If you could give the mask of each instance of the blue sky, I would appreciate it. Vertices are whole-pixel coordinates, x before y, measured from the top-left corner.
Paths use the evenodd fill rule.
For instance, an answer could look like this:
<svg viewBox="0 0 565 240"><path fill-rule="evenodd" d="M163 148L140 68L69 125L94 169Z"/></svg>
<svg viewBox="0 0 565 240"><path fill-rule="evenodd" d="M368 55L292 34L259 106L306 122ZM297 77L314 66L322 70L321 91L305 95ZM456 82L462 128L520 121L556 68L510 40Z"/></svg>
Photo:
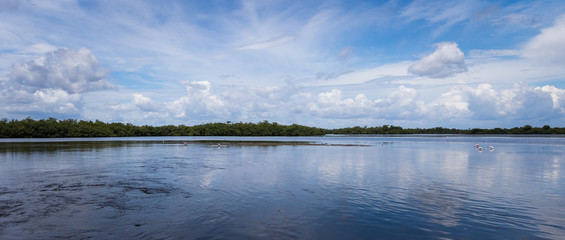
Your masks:
<svg viewBox="0 0 565 240"><path fill-rule="evenodd" d="M565 113L565 3L561 1L268 1L66 1L0 0L0 118L17 119L54 117L154 125L179 124L191 125L212 122L257 122L266 120L283 124L299 124L328 128L389 124L406 127L427 127L484 128L547 125L564 127Z"/></svg>

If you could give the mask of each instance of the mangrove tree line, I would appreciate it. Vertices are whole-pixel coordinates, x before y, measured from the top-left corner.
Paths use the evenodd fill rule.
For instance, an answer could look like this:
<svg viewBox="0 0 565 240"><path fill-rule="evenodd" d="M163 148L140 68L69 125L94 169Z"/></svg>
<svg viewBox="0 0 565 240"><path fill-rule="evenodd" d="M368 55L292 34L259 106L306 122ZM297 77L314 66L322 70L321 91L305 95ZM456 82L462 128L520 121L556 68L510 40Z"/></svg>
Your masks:
<svg viewBox="0 0 565 240"><path fill-rule="evenodd" d="M290 125L283 125L273 122L264 121L256 123L246 123L242 122L236 123L229 122L225 123L210 123L192 126L181 125L151 126L146 125L138 126L127 123L107 123L99 121L89 121L68 119L60 120L53 118L38 120L28 118L21 120L10 120L4 119L0 120L0 138L53 138L76 137L121 137L144 136L312 136L330 134L565 134L565 128L557 128L546 125L542 127L534 127L527 125L522 127L485 129L476 128L470 129L459 129L438 127L425 129L419 128L403 128L398 126L388 125L369 127L362 127L358 126L338 129L325 129L294 124Z"/></svg>
<svg viewBox="0 0 565 240"><path fill-rule="evenodd" d="M5 138L52 138L75 137L119 137L142 136L306 136L323 135L326 133L324 129L293 124L294 125L281 125L275 122L271 123L267 121L256 123L233 123L229 122L225 123L210 123L192 126L179 125L153 126L144 125L142 126L136 126L131 124L117 123L105 123L98 120L94 121L74 120L72 119L60 120L53 118L38 120L28 118L21 120L12 120L2 119L0 122L0 137Z"/></svg>

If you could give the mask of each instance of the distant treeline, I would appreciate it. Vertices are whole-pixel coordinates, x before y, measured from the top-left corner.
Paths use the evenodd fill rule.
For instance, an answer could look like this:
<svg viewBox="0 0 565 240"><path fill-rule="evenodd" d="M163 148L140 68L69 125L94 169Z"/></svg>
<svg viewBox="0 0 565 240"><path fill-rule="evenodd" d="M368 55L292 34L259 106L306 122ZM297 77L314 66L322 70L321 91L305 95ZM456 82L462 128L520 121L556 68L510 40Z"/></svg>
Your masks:
<svg viewBox="0 0 565 240"><path fill-rule="evenodd" d="M10 120L4 119L0 120L0 138L53 138L76 137L119 137L142 136L312 136L330 134L565 134L565 128L552 128L547 125L540 128L528 125L507 129L503 128L485 129L474 128L466 130L440 127L424 129L417 128L413 129L403 129L402 127L385 125L376 127L354 127L335 129L326 129L304 126L295 124L291 125L282 125L265 121L257 123L234 123L230 122L224 123L211 123L192 126L179 125L153 126L136 126L131 124L117 123L106 123L99 121L89 121L68 119L64 120L59 120L52 118L41 120L35 120L29 118L21 120Z"/></svg>
<svg viewBox="0 0 565 240"><path fill-rule="evenodd" d="M515 127L509 129L505 128L483 129L479 128L467 129L461 129L437 127L424 129L420 128L404 129L402 127L396 126L383 125L378 127L360 127L360 126L338 129L326 130L326 133L331 134L565 134L565 128L553 128L548 125L544 125L543 127L533 127L530 125L526 125L522 127Z"/></svg>
<svg viewBox="0 0 565 240"><path fill-rule="evenodd" d="M50 118L45 120L35 120L29 118L22 120L12 120L2 119L0 122L0 137L5 138L53 138L76 137L114 137L147 136L306 136L323 135L327 132L323 129L298 125L282 125L265 121L257 123L233 123L229 122L225 123L213 123L191 126L180 125L178 126L171 125L163 126L136 126L131 124L115 123L105 123L98 120L94 121L75 120L71 119L63 120L58 120L54 118Z"/></svg>

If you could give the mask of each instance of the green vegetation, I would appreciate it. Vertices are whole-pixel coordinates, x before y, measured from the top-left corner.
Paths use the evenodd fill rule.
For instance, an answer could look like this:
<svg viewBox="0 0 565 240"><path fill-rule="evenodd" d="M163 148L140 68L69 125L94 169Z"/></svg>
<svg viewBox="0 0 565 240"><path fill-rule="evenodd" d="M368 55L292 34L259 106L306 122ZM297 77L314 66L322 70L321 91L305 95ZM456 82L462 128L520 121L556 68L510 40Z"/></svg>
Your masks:
<svg viewBox="0 0 565 240"><path fill-rule="evenodd" d="M131 124L115 123L106 123L98 121L71 120L73 119L59 120L53 118L38 120L28 118L21 120L10 120L4 119L0 120L0 138L26 138L103 137L150 136L312 136L330 134L565 134L565 128L553 128L547 125L540 127L533 127L529 125L507 129L498 128L490 129L482 129L476 128L463 130L459 129L451 129L439 127L426 129L407 129L397 126L386 125L375 127L362 127L358 126L338 129L324 129L299 125L282 125L265 121L257 123L211 123L192 126L181 125L177 126L172 125L160 126L136 126Z"/></svg>
<svg viewBox="0 0 565 240"><path fill-rule="evenodd" d="M37 121L29 118L22 120L12 120L2 119L0 122L0 137L5 138L40 138L73 137L115 137L138 136L306 136L323 135L327 132L323 129L292 124L288 126L265 121L257 123L213 123L191 126L180 125L178 126L170 125L157 127L144 125L145 126L135 126L131 124L115 123L106 123L99 121L79 121L70 119L64 120L59 120L52 118Z"/></svg>
<svg viewBox="0 0 565 240"><path fill-rule="evenodd" d="M477 128L469 129L459 129L438 127L425 129L418 128L412 129L403 129L403 127L384 125L380 127L363 127L355 126L357 127L326 130L327 133L332 134L565 134L565 128L553 128L548 125L544 125L543 127L533 127L530 125L526 125L522 127L516 127L508 129L504 128L484 129Z"/></svg>

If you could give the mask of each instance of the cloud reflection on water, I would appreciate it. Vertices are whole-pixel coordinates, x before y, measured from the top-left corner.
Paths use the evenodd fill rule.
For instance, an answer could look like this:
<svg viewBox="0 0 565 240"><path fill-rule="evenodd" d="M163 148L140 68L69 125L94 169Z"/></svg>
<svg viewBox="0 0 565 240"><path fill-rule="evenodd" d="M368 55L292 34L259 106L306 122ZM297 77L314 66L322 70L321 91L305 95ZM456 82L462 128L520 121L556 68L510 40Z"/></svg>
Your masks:
<svg viewBox="0 0 565 240"><path fill-rule="evenodd" d="M46 228L72 232L80 228L102 229L104 233L135 229L149 238L162 236L185 237L188 231L195 236L225 238L309 238L324 239L365 238L418 238L423 239L452 238L556 238L565 235L565 209L561 206L565 196L561 147L516 143L500 144L495 152L477 152L466 139L446 143L442 138L422 137L410 141L390 137L391 144L381 144L376 140L368 147L350 146L298 145L268 146L224 145L219 149L213 144L165 144L161 142L120 144L102 143L100 147L93 147L86 143L69 146L37 148L32 144L20 147L2 145L0 165L0 210L19 212L17 205L32 206L33 211L46 214L44 218L23 223L14 223L14 217L0 218L5 224L0 230L12 234L35 224L42 225L44 236L59 236ZM47 193L53 196L40 205L35 202ZM67 222L80 221L76 228L68 227ZM132 232L114 236L135 236ZM105 237L84 234L78 237ZM60 225L47 225L56 220ZM50 205L57 206L53 211L49 210ZM35 236L30 231L23 236ZM82 221L89 217L94 222ZM25 220L33 217L23 214ZM17 198L16 205L11 200Z"/></svg>

